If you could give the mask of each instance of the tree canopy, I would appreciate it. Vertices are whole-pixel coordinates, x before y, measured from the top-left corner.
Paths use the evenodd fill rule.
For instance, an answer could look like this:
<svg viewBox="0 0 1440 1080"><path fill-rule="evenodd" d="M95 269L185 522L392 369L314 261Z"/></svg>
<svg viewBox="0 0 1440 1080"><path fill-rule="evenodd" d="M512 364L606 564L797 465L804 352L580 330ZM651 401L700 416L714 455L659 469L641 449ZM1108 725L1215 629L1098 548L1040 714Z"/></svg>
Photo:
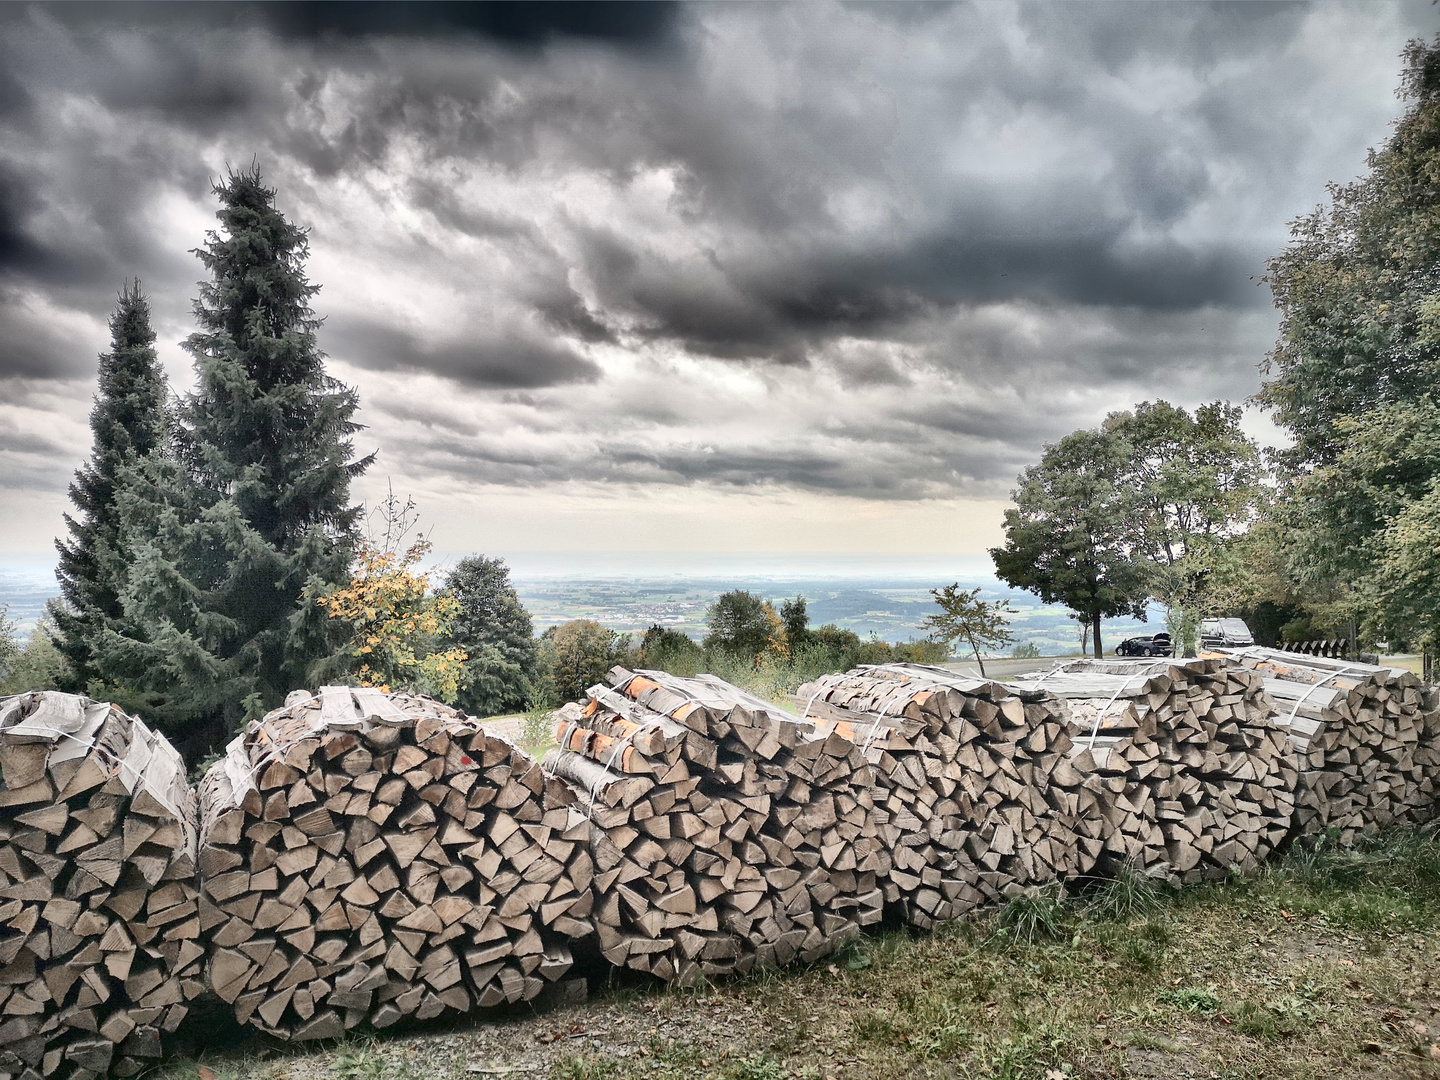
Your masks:
<svg viewBox="0 0 1440 1080"><path fill-rule="evenodd" d="M77 516L65 515L69 539L57 541L59 559L56 573L64 603L56 607L55 617L59 646L69 664L69 683L79 690L102 676L103 630L116 628L123 613L121 597L128 577L129 558L123 542L122 489L134 479L134 471L148 458L168 452L167 383L156 352L148 302L137 281L123 287L110 322L111 350L99 357L98 385L90 418L93 442L90 460L78 470L68 492Z"/></svg>
<svg viewBox="0 0 1440 1080"><path fill-rule="evenodd" d="M473 715L490 716L524 708L533 696L537 644L534 637L533 621L510 582L510 571L503 559L474 555L462 559L447 576L441 594L457 603L445 642L466 652L463 682L456 704Z"/></svg>
<svg viewBox="0 0 1440 1080"><path fill-rule="evenodd" d="M1258 447L1240 429L1241 409L1221 401L1201 406L1192 414L1163 400L1110 414L1098 429L1076 431L1044 450L1041 461L1024 472L1005 518L1006 545L991 552L1002 580L1036 593L1048 603L1063 603L1092 631L1096 656L1101 654L1100 620L1128 613L1143 620L1150 599L1164 603L1175 621L1194 623L1198 615L1235 604L1243 569L1232 549L1258 516L1264 472Z"/></svg>
<svg viewBox="0 0 1440 1080"><path fill-rule="evenodd" d="M1440 579L1440 557L1423 541L1440 497L1440 414L1431 395L1440 377L1440 42L1412 42L1406 49L1400 91L1407 105L1390 138L1368 156L1366 174L1352 183L1332 186L1330 203L1293 222L1289 246L1269 262L1268 281L1281 316L1280 337L1265 363L1266 380L1258 398L1292 437L1294 445L1277 455L1282 469L1274 516L1285 553L1285 571L1316 619L1335 628L1359 620L1370 634L1435 645L1440 642L1440 614L1428 600L1429 583Z"/></svg>
<svg viewBox="0 0 1440 1080"><path fill-rule="evenodd" d="M706 621L709 631L704 641L704 647L738 654L753 659L765 651L784 646L784 632L780 617L762 597L743 590L732 590L721 595L707 610Z"/></svg>
<svg viewBox="0 0 1440 1080"><path fill-rule="evenodd" d="M949 644L962 639L971 647L982 677L985 673L981 651L1002 648L1015 639L1008 627L1008 619L1012 612L1008 600L988 601L980 599L981 589L961 590L957 582L939 589L929 590L941 611L927 616L922 622L936 640Z"/></svg>
<svg viewBox="0 0 1440 1080"><path fill-rule="evenodd" d="M1122 441L1102 431L1077 430L1046 449L1040 462L1026 469L1012 495L1015 505L1004 513L1005 545L989 550L1000 578L1010 585L1036 593L1045 603L1062 603L1094 627L1096 656L1101 655L1100 628L1102 619L1127 613L1142 619L1149 596L1146 568L1136 556L1133 526L1135 494L1123 484L1127 453Z"/></svg>
<svg viewBox="0 0 1440 1080"><path fill-rule="evenodd" d="M122 629L106 636L108 662L121 680L152 695L146 711L172 733L211 743L246 716L276 705L292 687L316 684L340 662L340 636L315 599L348 580L360 509L349 501L349 483L372 459L352 460L356 394L326 374L310 300L319 289L306 278L307 234L283 217L257 169L233 173L215 187L221 225L195 253L210 273L193 308L200 328L183 343L194 359L198 386L180 408L176 455L134 486L124 512L130 561Z"/></svg>

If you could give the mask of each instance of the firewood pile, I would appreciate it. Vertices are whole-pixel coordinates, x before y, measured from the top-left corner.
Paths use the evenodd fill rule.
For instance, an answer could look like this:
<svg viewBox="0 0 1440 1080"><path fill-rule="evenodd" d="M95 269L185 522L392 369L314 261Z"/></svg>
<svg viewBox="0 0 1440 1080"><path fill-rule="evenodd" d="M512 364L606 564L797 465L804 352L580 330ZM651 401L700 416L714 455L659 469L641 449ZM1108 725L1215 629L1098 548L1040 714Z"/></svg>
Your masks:
<svg viewBox="0 0 1440 1080"><path fill-rule="evenodd" d="M195 803L180 756L165 739L116 707L74 695L45 691L0 698L0 1078L134 1076L160 1056L162 1033L173 1032L187 1013L187 1003L205 992L200 973L203 952L195 886Z"/></svg>
<svg viewBox="0 0 1440 1080"><path fill-rule="evenodd" d="M811 725L710 675L682 679L659 671L611 671L611 686L599 685L561 712L556 735L559 745L543 760L546 770L570 783L590 819L596 872L594 920L602 953L609 962L681 984L801 959L811 962L852 939L882 916L885 861L875 831L869 769L855 745L841 736L817 734Z"/></svg>
<svg viewBox="0 0 1440 1080"><path fill-rule="evenodd" d="M1070 735L1050 696L920 665L886 664L827 675L800 687L792 699L822 732L841 735L859 745L872 766L880 835L893 860L885 895L913 925L926 928L1027 886L1073 876L1101 849L1097 838L1085 852L1075 829L1094 801L1069 761Z"/></svg>
<svg viewBox="0 0 1440 1080"><path fill-rule="evenodd" d="M1418 677L1406 670L1254 647L1217 654L1262 676L1267 693L1275 700L1276 720L1288 732L1300 755L1302 774L1295 822L1297 834L1314 835L1335 828L1343 844L1395 822L1420 823L1437 813L1437 787L1440 783L1440 713Z"/></svg>
<svg viewBox="0 0 1440 1080"><path fill-rule="evenodd" d="M1104 847L1095 871L1109 874L1125 863L1187 882L1223 878L1233 866L1253 870L1286 838L1292 822L1298 765L1284 730L1271 717L1272 706L1260 678L1245 669L1216 659L1177 661L1162 660L1072 661L1019 684L1062 698L1068 714L1072 765L1086 776L1086 787L1097 794L1099 815L1087 825L1099 828Z"/></svg>
<svg viewBox="0 0 1440 1080"><path fill-rule="evenodd" d="M319 695L298 691L232 743L201 784L202 925L207 937L209 985L240 1019L282 1039L332 1038L366 1021L375 1028L533 998L572 966L566 939L590 934L591 874L587 821L571 807L565 787L544 777L537 762L463 714L427 698L363 688L323 687Z"/></svg>

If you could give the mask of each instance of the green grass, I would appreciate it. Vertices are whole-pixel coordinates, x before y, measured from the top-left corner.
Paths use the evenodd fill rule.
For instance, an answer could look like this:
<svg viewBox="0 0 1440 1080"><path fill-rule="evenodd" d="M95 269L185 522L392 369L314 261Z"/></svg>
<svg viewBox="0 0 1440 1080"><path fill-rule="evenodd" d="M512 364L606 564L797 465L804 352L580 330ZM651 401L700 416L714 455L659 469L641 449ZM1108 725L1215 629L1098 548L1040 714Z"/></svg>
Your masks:
<svg viewBox="0 0 1440 1080"><path fill-rule="evenodd" d="M563 1040L545 1048L541 1075L553 1080L888 1080L892 1077L955 1077L970 1080L1120 1080L1127 1077L1342 1078L1370 1076L1440 1080L1440 846L1433 831L1391 831L1350 852L1325 843L1303 847L1256 877L1177 890L1134 875L1077 896L1039 889L925 935L897 928L862 939L818 965L686 991L627 988L595 1001L578 1013L488 1021L412 1044L409 1034L360 1040L332 1050L296 1048L271 1061L225 1054L207 1062L220 1080L309 1080L337 1076L371 1080L459 1080L473 1061L510 1063L540 1053L534 1035L567 1028L575 1017L607 1034L583 1050ZM168 1080L194 1080L195 1062L174 1062L158 1074Z"/></svg>

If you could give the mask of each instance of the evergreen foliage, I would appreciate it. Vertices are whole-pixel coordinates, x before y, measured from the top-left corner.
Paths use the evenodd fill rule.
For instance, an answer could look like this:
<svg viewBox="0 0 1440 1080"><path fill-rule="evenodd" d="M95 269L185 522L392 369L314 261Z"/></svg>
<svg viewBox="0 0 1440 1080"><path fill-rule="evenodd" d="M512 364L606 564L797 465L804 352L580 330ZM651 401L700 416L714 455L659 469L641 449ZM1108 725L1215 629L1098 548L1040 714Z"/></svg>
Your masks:
<svg viewBox="0 0 1440 1080"><path fill-rule="evenodd" d="M509 569L503 559L475 555L462 559L448 575L441 595L455 601L457 607L445 639L448 644L464 650L469 657L464 666L464 683L455 704L473 715L484 717L523 709L533 696L537 649L532 620L511 583Z"/></svg>
<svg viewBox="0 0 1440 1080"><path fill-rule="evenodd" d="M0 653L7 653L9 658L0 660L0 696L34 690L63 689L63 684L70 674L69 665L57 642L53 603L22 645L15 633L13 624L9 624L9 629L0 628L0 638L8 638L8 643L0 643Z"/></svg>
<svg viewBox="0 0 1440 1080"><path fill-rule="evenodd" d="M54 610L59 647L68 662L67 685L80 690L103 675L98 659L105 630L117 628L123 613L121 598L128 575L129 554L121 541L123 527L122 496L136 469L149 459L168 451L167 384L155 350L148 302L137 281L123 287L110 322L111 350L99 357L98 385L90 418L93 446L90 460L78 470L69 491L77 516L65 515L69 540L56 540L59 556L57 574L64 603Z"/></svg>
<svg viewBox="0 0 1440 1080"><path fill-rule="evenodd" d="M15 665L21 653L22 646L18 636L16 624L9 617L10 604L0 605L0 680L6 679Z"/></svg>
<svg viewBox="0 0 1440 1080"><path fill-rule="evenodd" d="M124 602L124 631L106 636L109 661L120 682L151 695L148 711L166 730L194 746L218 741L226 728L279 703L293 687L315 684L341 668L338 635L316 599L349 579L359 508L349 502L349 484L372 460L351 460L356 394L327 375L315 340L319 321L309 305L317 290L303 272L309 245L304 231L283 218L256 168L232 174L216 187L221 225L195 253L210 273L193 308L200 328L183 343L195 360L198 387L182 404L175 462L151 470L135 489L126 515L134 559Z"/></svg>

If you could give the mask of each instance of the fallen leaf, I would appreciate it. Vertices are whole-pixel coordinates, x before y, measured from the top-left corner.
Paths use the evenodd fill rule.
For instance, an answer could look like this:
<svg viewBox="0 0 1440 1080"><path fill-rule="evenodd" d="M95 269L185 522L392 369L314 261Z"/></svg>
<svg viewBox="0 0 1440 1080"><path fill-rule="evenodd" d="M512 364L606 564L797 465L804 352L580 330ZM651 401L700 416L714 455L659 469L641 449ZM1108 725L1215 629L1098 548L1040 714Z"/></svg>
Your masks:
<svg viewBox="0 0 1440 1080"><path fill-rule="evenodd" d="M216 1075L211 1069L201 1064L198 1069L199 1080L217 1080Z"/></svg>
<svg viewBox="0 0 1440 1080"><path fill-rule="evenodd" d="M1432 1060L1440 1061L1440 1045L1432 1044L1429 1049L1429 1055Z"/></svg>
<svg viewBox="0 0 1440 1080"><path fill-rule="evenodd" d="M1413 1029L1416 1035L1423 1038L1427 1033L1426 1025L1416 1021L1413 1025Z"/></svg>
<svg viewBox="0 0 1440 1080"><path fill-rule="evenodd" d="M1363 1049L1365 1053L1374 1054L1379 1054L1383 1051L1380 1043L1375 1041L1368 1041L1363 1044Z"/></svg>

